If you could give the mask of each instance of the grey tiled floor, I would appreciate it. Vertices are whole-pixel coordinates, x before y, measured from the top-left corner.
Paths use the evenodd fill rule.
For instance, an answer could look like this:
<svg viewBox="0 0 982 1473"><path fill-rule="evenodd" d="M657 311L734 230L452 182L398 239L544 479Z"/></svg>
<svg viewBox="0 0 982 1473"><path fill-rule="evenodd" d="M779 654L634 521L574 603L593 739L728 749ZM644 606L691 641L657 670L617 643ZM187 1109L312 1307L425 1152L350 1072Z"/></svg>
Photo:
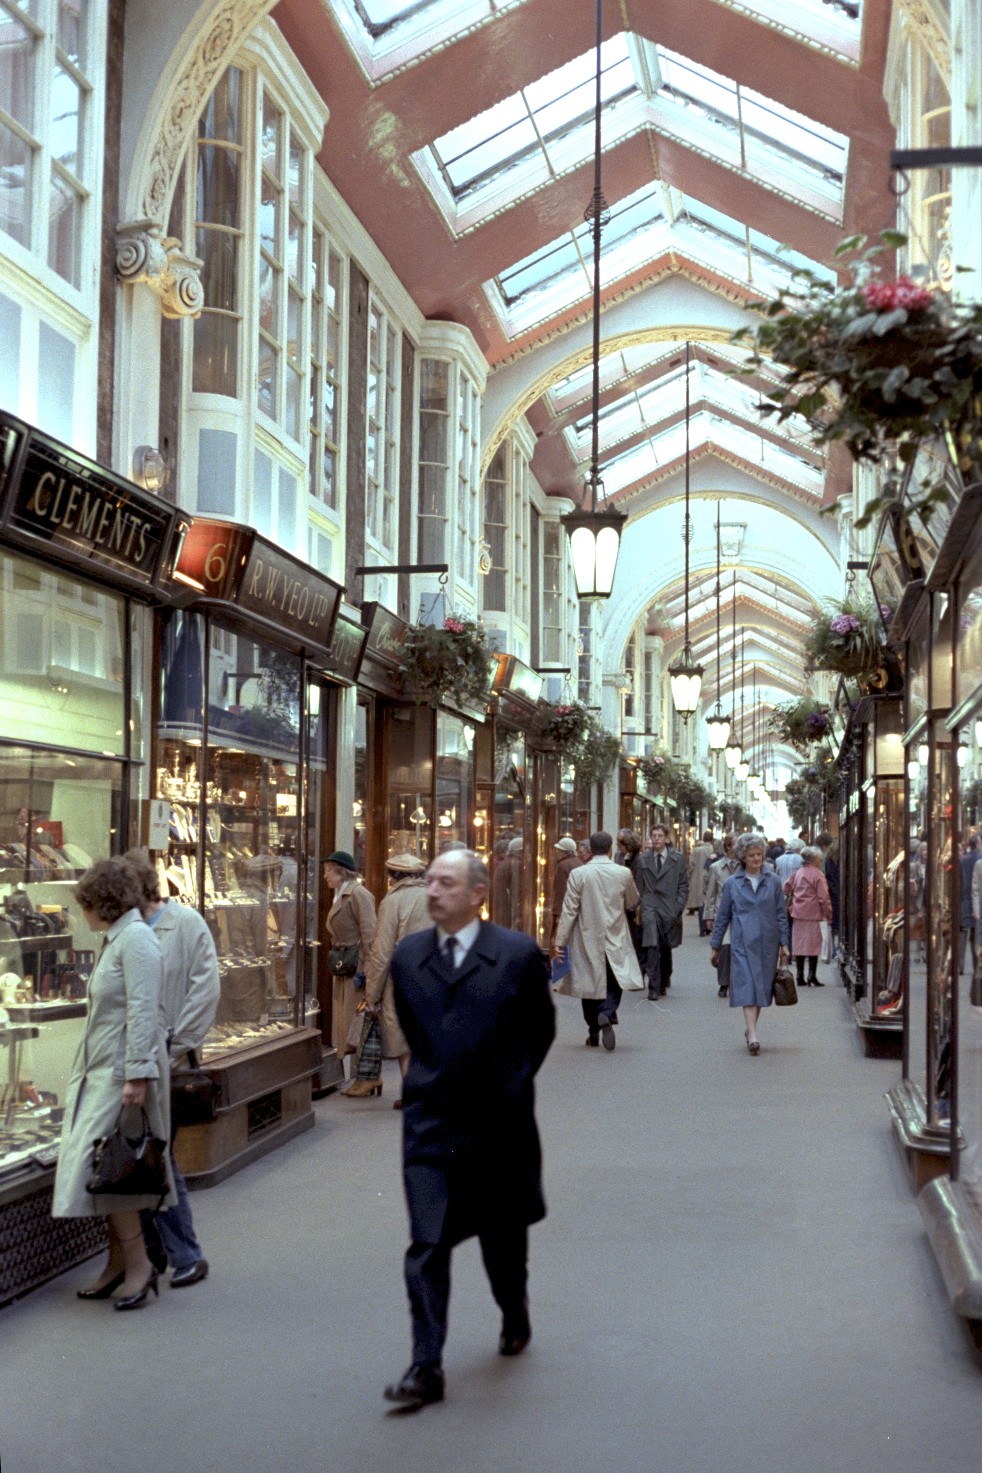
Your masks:
<svg viewBox="0 0 982 1473"><path fill-rule="evenodd" d="M398 1170L399 1116L391 1110L392 1072L381 1101L321 1101L316 1129L193 1202L212 1277L126 1317L73 1297L91 1271L78 1270L0 1313L0 1468L6 1473L159 1473L167 1468L249 1473L277 1470L428 1473L745 1473L977 1473L982 1463L982 1366L950 1308L889 1130L883 1093L899 1076L898 1064L864 1058L840 987L804 992L798 1009L765 1013L756 1061L744 1051L741 1016L717 999L703 944L690 937L678 957L676 981L664 1005L626 997L616 1053L584 1049L578 1004L561 999L559 1037L539 1080L550 1217L532 1233L532 1347L516 1362L496 1356L497 1319L473 1243L456 1253L445 1403L410 1418L385 1417L380 1390L409 1360L400 1264L406 1225Z"/></svg>

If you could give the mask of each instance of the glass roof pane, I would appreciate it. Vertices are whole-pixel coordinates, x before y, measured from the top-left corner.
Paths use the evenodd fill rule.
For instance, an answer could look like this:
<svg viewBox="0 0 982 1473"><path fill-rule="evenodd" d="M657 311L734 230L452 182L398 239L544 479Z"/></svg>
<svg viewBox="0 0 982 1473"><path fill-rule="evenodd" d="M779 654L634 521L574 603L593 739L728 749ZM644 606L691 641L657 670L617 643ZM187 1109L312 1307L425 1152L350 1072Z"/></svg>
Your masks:
<svg viewBox="0 0 982 1473"><path fill-rule="evenodd" d="M584 270L580 255L592 268L592 224L584 222L572 232L501 273L496 279L504 302L510 309L518 305L529 308L531 297L550 288L550 310L556 311L578 299L591 289L590 275ZM602 238L602 278L605 283L616 280L650 255L649 240L652 228L662 224L660 185L649 186L631 195L612 208L610 223L605 227ZM529 320L539 320L541 313Z"/></svg>
<svg viewBox="0 0 982 1473"><path fill-rule="evenodd" d="M847 137L719 74L659 45L653 48L661 80L655 96L676 110L700 113L707 122L722 126L723 133L714 146L710 137L705 139L709 153L758 175L753 150L770 150L779 158L793 157L798 167L809 175L818 175L825 184L841 185L848 145ZM695 138L682 134L683 141L698 146ZM793 180L784 181L793 191Z"/></svg>
<svg viewBox="0 0 982 1473"><path fill-rule="evenodd" d="M583 127L586 142L591 144L595 86L595 52L590 50L437 139L430 148L438 164L448 173L455 199L514 168L528 146L539 148L538 135L546 145ZM624 32L605 41L601 48L601 92L603 105L609 108L638 90ZM512 135L507 131L519 116L530 119L527 133Z"/></svg>

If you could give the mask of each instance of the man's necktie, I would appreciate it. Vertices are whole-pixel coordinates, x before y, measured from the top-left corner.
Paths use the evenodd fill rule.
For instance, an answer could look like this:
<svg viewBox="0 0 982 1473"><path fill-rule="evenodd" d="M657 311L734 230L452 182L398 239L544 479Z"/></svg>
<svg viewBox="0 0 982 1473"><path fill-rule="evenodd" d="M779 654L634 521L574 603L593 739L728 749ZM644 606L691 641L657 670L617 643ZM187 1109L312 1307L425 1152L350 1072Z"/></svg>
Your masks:
<svg viewBox="0 0 982 1473"><path fill-rule="evenodd" d="M656 874L660 875L663 868L663 856L659 854L656 860Z"/></svg>
<svg viewBox="0 0 982 1473"><path fill-rule="evenodd" d="M456 937L451 935L447 937L443 945L444 956L451 970L456 970L456 951L457 941Z"/></svg>

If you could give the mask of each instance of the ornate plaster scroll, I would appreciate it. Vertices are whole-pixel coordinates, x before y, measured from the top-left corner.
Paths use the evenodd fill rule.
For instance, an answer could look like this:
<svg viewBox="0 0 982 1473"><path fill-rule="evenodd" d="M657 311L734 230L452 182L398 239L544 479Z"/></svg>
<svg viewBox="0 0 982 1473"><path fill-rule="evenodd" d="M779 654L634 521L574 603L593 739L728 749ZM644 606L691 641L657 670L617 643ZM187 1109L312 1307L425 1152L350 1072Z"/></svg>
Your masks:
<svg viewBox="0 0 982 1473"><path fill-rule="evenodd" d="M161 225L165 224L177 172L204 105L214 86L244 40L262 17L272 9L277 0L226 0L219 6L205 6L205 20L161 106L156 110L156 129L149 148L144 176L142 210L147 219Z"/></svg>
<svg viewBox="0 0 982 1473"><path fill-rule="evenodd" d="M951 47L950 38L943 21L929 0L899 0L899 7L911 31L921 41L937 68L940 75L950 88L951 82Z"/></svg>
<svg viewBox="0 0 982 1473"><path fill-rule="evenodd" d="M134 285L140 283L147 284L159 298L162 315L169 318L198 317L204 305L204 291L200 276L201 263L185 254L180 240L164 236L159 226L152 220L144 219L120 226L117 237L116 258L117 275L124 284Z"/></svg>

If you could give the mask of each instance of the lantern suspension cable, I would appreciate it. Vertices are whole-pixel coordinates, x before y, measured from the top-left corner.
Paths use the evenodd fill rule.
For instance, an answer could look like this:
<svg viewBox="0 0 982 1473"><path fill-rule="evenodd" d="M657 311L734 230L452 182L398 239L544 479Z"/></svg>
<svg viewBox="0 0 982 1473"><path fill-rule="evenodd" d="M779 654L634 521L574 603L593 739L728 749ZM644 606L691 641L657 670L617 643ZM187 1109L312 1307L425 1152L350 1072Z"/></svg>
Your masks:
<svg viewBox="0 0 982 1473"><path fill-rule="evenodd" d="M731 665L731 689L735 713L736 691L736 569L734 569L733 579L732 602ZM734 772L741 759L742 751L735 732L735 725L731 723L729 739L724 748L724 758L728 769Z"/></svg>
<svg viewBox="0 0 982 1473"><path fill-rule="evenodd" d="M741 628L741 660L740 689L740 722L741 740L745 731L745 716L744 695L745 673L745 628ZM741 758L735 769L737 780L744 783L749 775L749 761L741 748Z"/></svg>
<svg viewBox="0 0 982 1473"><path fill-rule="evenodd" d="M711 751L718 752L726 747L731 728L730 720L722 714L721 699L721 638L720 634L721 614L721 500L717 505L716 540L716 704L714 713L707 719L708 743Z"/></svg>
<svg viewBox="0 0 982 1473"><path fill-rule="evenodd" d="M684 646L681 656L669 669L672 696L676 711L686 721L697 710L704 668L695 663L690 644L689 623L690 567L690 546L692 535L692 525L690 513L690 369L691 347L687 340L685 347L685 447L684 480L685 509L683 531L685 550L684 617Z"/></svg>
<svg viewBox="0 0 982 1473"><path fill-rule="evenodd" d="M758 753L757 706L757 675L756 664L753 668L752 742L752 770L747 780L758 797L763 784Z"/></svg>
<svg viewBox="0 0 982 1473"><path fill-rule="evenodd" d="M602 191L601 178L602 150L602 78L603 0L596 0L596 76L595 99L594 187L591 199L584 212L584 219L592 222L593 248L593 320L591 432L591 462L580 509L560 518L568 534L577 592L580 599L608 598L611 594L622 531L628 515L609 507L599 510L603 484L599 472L600 290L601 234L611 215Z"/></svg>

